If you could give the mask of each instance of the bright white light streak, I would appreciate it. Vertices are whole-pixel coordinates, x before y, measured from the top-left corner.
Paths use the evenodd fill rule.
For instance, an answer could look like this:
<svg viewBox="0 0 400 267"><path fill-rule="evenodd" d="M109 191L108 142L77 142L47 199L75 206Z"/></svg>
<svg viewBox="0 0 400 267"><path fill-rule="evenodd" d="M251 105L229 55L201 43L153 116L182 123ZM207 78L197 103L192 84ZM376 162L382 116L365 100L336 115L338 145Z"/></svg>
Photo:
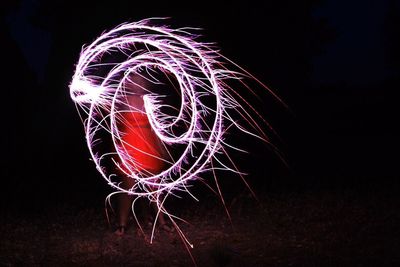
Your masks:
<svg viewBox="0 0 400 267"><path fill-rule="evenodd" d="M195 198L188 190L189 181L199 179L201 172L223 169L240 173L226 153L226 149L236 149L235 145L228 145L224 139L227 130L231 127L236 127L241 131L269 142L258 121L264 122L254 108L237 92L237 88L232 88L227 84L229 80L239 80L239 86L251 90L241 78L252 78L264 88L269 89L253 77L249 73L221 55L209 45L197 41L195 35L189 32L196 30L191 28L173 29L163 26L155 26L156 19L147 19L134 23L126 23L104 33L91 44L82 50L70 87L70 95L78 107L85 129L87 145L97 169L110 186L114 188L116 193L126 193L140 197L146 197L157 204L158 210L168 216L182 238L192 246L175 222L176 217L166 211L163 204L168 196L186 192ZM156 173L136 171L131 162L136 161L128 154L127 149L136 149L121 139L121 114L131 111L140 112L146 115L153 131L162 143L169 156L163 157L167 167ZM163 83L151 74L155 72L162 73L177 84L180 103L174 115L163 112L163 108L171 108L164 100L167 95L157 95L149 88L141 88L146 92L143 96L143 109L131 105L127 99L132 93L127 85L132 77L137 76L147 80L152 86ZM134 181L133 188L124 188L117 178L122 173ZM99 149L98 145L106 135L112 141L113 149ZM177 144L185 147L178 157L171 157ZM223 155L228 157L230 166L220 160ZM235 70L230 70L225 67L229 63ZM111 163L104 163L106 158L112 158ZM215 176L217 190L221 193ZM244 122L239 124L238 119ZM129 107L124 109L119 106Z"/></svg>

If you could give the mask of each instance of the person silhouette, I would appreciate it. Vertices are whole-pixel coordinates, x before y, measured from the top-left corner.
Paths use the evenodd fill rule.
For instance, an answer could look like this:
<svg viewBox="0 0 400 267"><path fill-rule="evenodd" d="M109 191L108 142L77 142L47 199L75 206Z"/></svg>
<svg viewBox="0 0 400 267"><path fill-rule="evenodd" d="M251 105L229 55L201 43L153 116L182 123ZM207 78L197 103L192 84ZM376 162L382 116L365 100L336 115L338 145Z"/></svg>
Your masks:
<svg viewBox="0 0 400 267"><path fill-rule="evenodd" d="M125 163L119 162L121 181L121 187L127 190L132 189L138 181L129 175L133 172L140 177L148 177L158 173L165 167L165 163L166 151L161 141L157 136L152 129L146 113L145 114L143 95L150 93L149 89L152 85L149 80L138 74L128 76L125 86L125 93L123 97L123 107L119 112L120 150ZM134 196L127 193L122 193L118 195L118 207L117 211L118 215L117 219L118 223L115 233L123 236L128 226L129 216L131 210ZM157 214L158 222L163 230L168 231L173 230L166 225L163 211L160 212L156 202L151 201L152 212ZM150 190L155 189L147 186Z"/></svg>

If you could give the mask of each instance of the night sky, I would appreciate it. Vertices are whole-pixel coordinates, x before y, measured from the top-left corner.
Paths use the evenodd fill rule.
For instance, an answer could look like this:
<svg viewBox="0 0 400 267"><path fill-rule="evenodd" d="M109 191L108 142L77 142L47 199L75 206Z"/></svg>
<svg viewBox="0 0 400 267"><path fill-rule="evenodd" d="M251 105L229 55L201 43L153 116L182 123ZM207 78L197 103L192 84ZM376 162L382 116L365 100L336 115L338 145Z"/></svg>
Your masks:
<svg viewBox="0 0 400 267"><path fill-rule="evenodd" d="M272 136L272 140L280 150L287 165L267 146L245 138L237 140L251 155L241 161L244 169L251 173L249 180L263 194L275 189L283 191L330 188L398 188L399 143L398 116L399 60L400 1L337 1L331 0L297 1L248 1L220 4L195 1L182 5L170 1L160 2L111 1L105 4L94 1L69 1L24 0L20 1L2 1L0 22L3 70L3 112L2 141L3 159L1 192L3 207L16 205L27 200L33 205L50 200L59 201L93 198L101 201L109 190L90 161L82 126L74 105L69 97L68 87L82 46L89 43L103 31L126 21L134 21L149 17L170 17L168 25L202 27L203 39L216 42L223 53L263 81L283 99L289 110L267 94L261 93L262 102L256 104L281 137Z"/></svg>

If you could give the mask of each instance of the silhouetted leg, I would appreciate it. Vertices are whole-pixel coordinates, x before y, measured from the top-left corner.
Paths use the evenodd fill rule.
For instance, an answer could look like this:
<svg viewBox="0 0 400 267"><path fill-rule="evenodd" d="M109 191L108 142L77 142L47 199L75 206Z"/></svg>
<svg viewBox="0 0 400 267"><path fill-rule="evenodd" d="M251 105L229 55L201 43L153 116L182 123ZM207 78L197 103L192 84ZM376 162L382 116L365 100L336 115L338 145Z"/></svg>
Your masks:
<svg viewBox="0 0 400 267"><path fill-rule="evenodd" d="M132 206L132 202L134 198L132 195L129 195L125 193L120 193L122 194L118 194L118 228L116 232L116 234L120 235L124 235L128 222L129 216L131 212ZM124 187L124 188L128 189L132 187L133 185L133 180L129 178L126 177L122 178Z"/></svg>

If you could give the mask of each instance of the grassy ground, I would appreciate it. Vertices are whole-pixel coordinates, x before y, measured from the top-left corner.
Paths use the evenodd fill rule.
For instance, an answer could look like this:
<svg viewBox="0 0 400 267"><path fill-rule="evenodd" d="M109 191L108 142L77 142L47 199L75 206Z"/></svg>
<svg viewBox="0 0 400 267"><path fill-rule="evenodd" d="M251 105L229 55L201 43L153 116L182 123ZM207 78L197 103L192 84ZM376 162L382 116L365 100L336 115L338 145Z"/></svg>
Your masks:
<svg viewBox="0 0 400 267"><path fill-rule="evenodd" d="M400 201L396 194L385 194L316 192L292 194L270 194L257 202L247 196L241 196L228 203L232 219L231 223L220 205L207 201L202 204L184 209L179 214L191 224L181 224L181 229L195 246L190 251L198 266L386 266L400 266ZM156 231L154 243L150 245L132 226L124 237L117 237L108 225L101 206L95 208L86 206L73 207L66 205L44 210L33 215L13 212L4 213L0 220L0 266L195 266L177 233L170 234L162 231ZM146 227L145 231L149 234L150 228Z"/></svg>

